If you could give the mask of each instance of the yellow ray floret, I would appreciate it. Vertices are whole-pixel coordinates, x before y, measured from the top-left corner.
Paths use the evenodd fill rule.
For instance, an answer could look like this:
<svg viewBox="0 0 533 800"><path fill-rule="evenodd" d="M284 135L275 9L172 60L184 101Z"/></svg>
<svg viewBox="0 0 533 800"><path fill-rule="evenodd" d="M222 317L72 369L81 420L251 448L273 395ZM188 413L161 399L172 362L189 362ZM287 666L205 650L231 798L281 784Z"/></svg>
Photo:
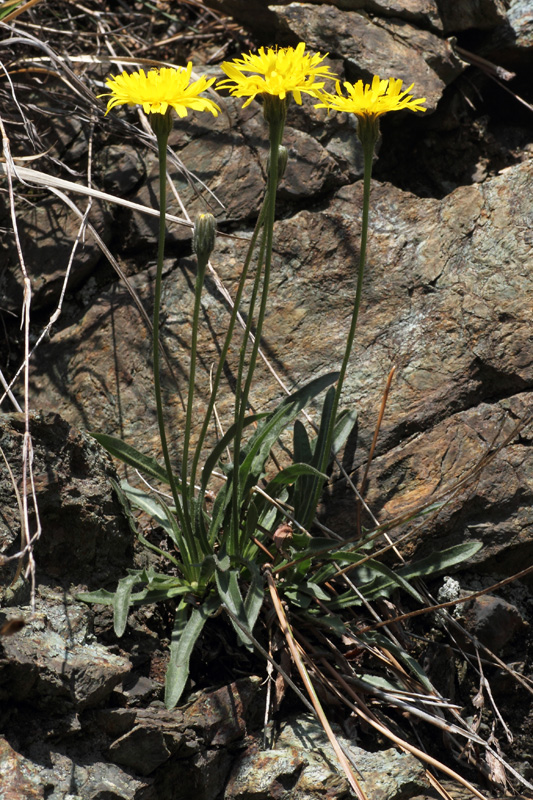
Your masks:
<svg viewBox="0 0 533 800"><path fill-rule="evenodd" d="M141 105L146 113L166 114L168 108L172 107L181 118L187 116L188 109L199 111L208 111L217 116L220 109L212 100L200 96L200 94L211 86L215 79L202 77L190 84L193 63L189 62L187 68L179 69L167 67L151 70L147 73L142 69L131 74L124 72L120 75L108 78L106 84L111 91L102 96L109 96L106 114L116 106L125 104L132 105Z"/></svg>
<svg viewBox="0 0 533 800"><path fill-rule="evenodd" d="M291 92L297 103L301 104L301 92L320 98L320 91L324 85L323 81L315 82L316 77L335 78L329 67L321 64L326 56L305 53L305 43L301 42L296 47L259 49L259 54L243 54L241 59L236 59L232 62L225 62L220 66L228 77L218 83L217 88L227 88L233 96L248 98L243 107L247 106L258 94L267 94L278 97L283 101ZM248 75L244 73L256 73Z"/></svg>
<svg viewBox="0 0 533 800"><path fill-rule="evenodd" d="M403 109L409 109L413 111L423 111L427 110L421 105L427 100L423 98L416 99L409 95L414 83L402 92L402 80L392 78L383 81L379 76L374 76L371 84L365 84L360 80L354 84L344 81L343 86L349 96L344 96L341 92L340 82L336 84L337 94L322 92L321 97L321 103L315 106L340 111L354 113L359 117L374 118L386 113Z"/></svg>

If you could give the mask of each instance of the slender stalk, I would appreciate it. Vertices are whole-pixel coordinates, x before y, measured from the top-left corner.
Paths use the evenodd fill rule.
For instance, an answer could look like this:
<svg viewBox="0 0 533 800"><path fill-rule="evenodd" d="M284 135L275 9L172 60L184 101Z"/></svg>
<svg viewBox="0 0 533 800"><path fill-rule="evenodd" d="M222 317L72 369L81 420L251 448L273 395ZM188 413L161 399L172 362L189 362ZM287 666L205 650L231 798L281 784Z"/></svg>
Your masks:
<svg viewBox="0 0 533 800"><path fill-rule="evenodd" d="M232 510L229 550L232 554L238 553L240 546L239 536L240 520L240 497L241 493L239 464L242 433L251 385L255 369L266 311L271 271L274 221L279 169L279 150L283 134L286 114L286 101L277 98L265 96L264 116L269 123L270 155L266 199L264 268L261 299L244 387L241 389L245 352L249 330L251 329L256 292L252 297L247 322L246 331L240 360L236 393L235 418L236 427L234 440ZM258 264L258 278L261 267L261 258Z"/></svg>
<svg viewBox="0 0 533 800"><path fill-rule="evenodd" d="M185 426L184 431L182 457L181 482L183 487L188 486L188 502L184 499L184 514L188 526L193 529L191 521L191 511L194 500L194 482L188 483L188 470L189 448L192 424L192 418L195 390L196 360L198 337L199 317L201 302L201 297L207 260L202 264L199 258L195 289L195 295L191 339L188 394L187 400ZM207 551L203 554L207 555Z"/></svg>
<svg viewBox="0 0 533 800"><path fill-rule="evenodd" d="M184 516L183 509L187 504L187 485L183 482L181 489L183 500L183 508L171 463L167 440L164 418L160 374L160 354L159 347L160 311L162 288L162 277L165 241L166 221L166 151L168 138L172 124L169 111L167 115L155 114L151 116L151 123L157 138L159 162L159 193L160 211L158 241L158 250L154 299L152 348L154 385L158 425L162 451L176 512L189 552L182 554L182 560L185 566L198 559L196 546L190 525Z"/></svg>
<svg viewBox="0 0 533 800"><path fill-rule="evenodd" d="M366 244L367 246L371 178L374 149L379 131L376 123L359 118L359 124L358 133L363 145L364 161L364 174L362 220L360 243L360 251L356 291L350 329L348 335L343 359L336 388L327 439L327 445L324 449L324 455L320 469L324 473L331 455L331 450L337 413L355 336L361 300L366 257Z"/></svg>
<svg viewBox="0 0 533 800"><path fill-rule="evenodd" d="M201 452L211 419L223 370L231 343L242 297L254 249L264 221L265 209L265 203L262 208L249 244L231 314L225 339L222 347L216 372L212 384L212 388L209 403L207 408L194 455L191 470L191 485L195 484ZM203 502L203 498L199 498L199 506Z"/></svg>

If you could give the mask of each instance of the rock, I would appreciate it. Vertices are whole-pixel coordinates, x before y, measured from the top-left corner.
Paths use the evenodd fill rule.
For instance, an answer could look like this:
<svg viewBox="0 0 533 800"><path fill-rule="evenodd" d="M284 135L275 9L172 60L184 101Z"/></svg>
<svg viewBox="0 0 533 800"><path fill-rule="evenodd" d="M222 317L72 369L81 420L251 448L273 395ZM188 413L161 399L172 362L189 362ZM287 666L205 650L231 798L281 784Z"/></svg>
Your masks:
<svg viewBox="0 0 533 800"><path fill-rule="evenodd" d="M223 800L262 800L267 797L291 798L291 800L345 800L352 796L348 782L341 769L334 752L320 724L310 714L300 714L297 719L292 719L282 722L274 750L259 751L252 747L236 762L227 785ZM369 753L352 744L336 730L336 736L352 757L360 776L361 785L367 796L375 800L407 800L430 790L424 768L412 755L400 753L393 749Z"/></svg>
<svg viewBox="0 0 533 800"><path fill-rule="evenodd" d="M442 30L442 23L439 13L439 3L435 0L335 0L330 4L344 10L355 11L361 10L380 17L392 17L412 23L424 28L433 28L437 30Z"/></svg>
<svg viewBox="0 0 533 800"><path fill-rule="evenodd" d="M122 197L127 195L138 187L141 182L146 178L146 168L144 160L137 148L126 144L119 145L108 145L102 148L98 154L96 164L102 183L102 189L107 192Z"/></svg>
<svg viewBox="0 0 533 800"><path fill-rule="evenodd" d="M334 797L344 797L348 784L338 763L336 756L319 723L310 714L303 714L282 724L276 746L292 746L305 753L310 765L305 767L290 800L311 800L311 798ZM401 753L392 748L383 751L367 752L351 743L336 727L335 734L343 746L347 748L360 775L361 785L367 796L373 800L406 800L430 789L424 767L410 754ZM339 787L344 782L344 788Z"/></svg>
<svg viewBox="0 0 533 800"><path fill-rule="evenodd" d="M523 634L528 625L514 605L498 597L490 595L481 595L462 607L463 623L466 629L491 651L497 654L508 644L519 631Z"/></svg>
<svg viewBox="0 0 533 800"><path fill-rule="evenodd" d="M87 751L83 754L70 750L69 755L52 748L43 747L35 751L35 759L40 767L40 779L47 792L45 800L142 800L156 800L147 783L137 779L113 764L108 763L91 751Z"/></svg>
<svg viewBox="0 0 533 800"><path fill-rule="evenodd" d="M38 600L34 619L29 608L6 609L6 613L27 619L25 627L15 635L3 638L0 653L0 696L4 702L10 701L30 703L35 707L66 713L72 707L78 711L95 706L103 702L132 667L126 658L112 654L104 647L94 642L88 642L88 609L65 598L60 594L49 592Z"/></svg>
<svg viewBox="0 0 533 800"><path fill-rule="evenodd" d="M453 53L448 43L429 31L422 31L405 21L392 19L375 21L355 11L343 11L329 5L316 6L297 3L273 7L279 17L282 30L288 31L299 40L305 41L310 50L328 53L331 57L345 60L346 78L352 82L361 78L367 81L375 74L385 78L392 76L403 80L407 87L414 83L417 97L427 97L427 109L434 109L442 95L445 86L461 73L463 66Z"/></svg>
<svg viewBox="0 0 533 800"><path fill-rule="evenodd" d="M121 693L125 703L130 708L139 706L143 706L157 699L161 699L161 685L155 681L142 675L136 675L132 674L123 684Z"/></svg>
<svg viewBox="0 0 533 800"><path fill-rule="evenodd" d="M362 11L385 17L391 16L418 24L422 27L428 27L442 30L442 24L439 13L439 8L437 0L405 0L401 3L397 0L334 0L328 4L349 11ZM276 16L278 9L284 5L290 5L296 7L306 5L285 0L273 6L265 4L260 0L208 0L207 5L233 17L241 24L264 39L270 37L279 32Z"/></svg>
<svg viewBox="0 0 533 800"><path fill-rule="evenodd" d="M222 795L233 758L225 748L202 751L188 761L177 758L165 764L156 777L153 785L153 800L163 800L168 797L174 800L218 800Z"/></svg>
<svg viewBox="0 0 533 800"><path fill-rule="evenodd" d="M495 63L511 69L519 70L523 67L527 70L531 66L533 39L533 11L529 0L511 0L507 12L507 23L493 30L484 46L481 54Z"/></svg>
<svg viewBox="0 0 533 800"><path fill-rule="evenodd" d="M434 553L438 541L438 551L470 540L481 541L484 546L469 561L479 571L507 577L523 569L532 552L531 521L533 458L527 432L500 453L478 474L465 484L462 491L438 512L411 523L409 541L401 547L405 557L424 557ZM517 419L527 414L533 398L530 391L496 403L485 403L447 418L426 432L413 435L373 461L366 499L381 522L407 514L425 503L435 502L442 492L467 474L486 454L491 443L502 439L513 430ZM353 536L357 510L349 492L344 493L341 482L326 503L327 525ZM394 535L405 533L407 529L399 526Z"/></svg>
<svg viewBox="0 0 533 800"><path fill-rule="evenodd" d="M269 39L267 38L275 35L277 28L277 20L276 16L270 9L268 4L258 0L219 0L208 0L207 5L225 15L231 16L249 30L262 38Z"/></svg>
<svg viewBox="0 0 533 800"><path fill-rule="evenodd" d="M205 757L209 763L212 757L206 749L225 747L245 737L250 719L254 716L253 705L261 680L253 677L244 679L210 692L203 692L184 709L166 710L160 702L153 702L147 709L139 708L132 719L128 711L128 717L100 713L97 718L100 724L104 724L107 731L120 730L122 734L113 741L109 749L109 758L116 763L134 770L140 775L149 775L166 762L201 757ZM122 731L123 725L130 725L126 731Z"/></svg>
<svg viewBox="0 0 533 800"><path fill-rule="evenodd" d="M231 774L224 793L224 800L262 800L269 798L296 797L293 793L302 769L308 761L292 747L282 750L276 749L265 751L257 751L253 750L244 754L238 761Z"/></svg>
<svg viewBox="0 0 533 800"><path fill-rule="evenodd" d="M244 737L247 731L247 727L254 711L254 705L261 682L261 678L253 677L240 680L211 692L204 692L185 709L184 714L186 725L194 730L199 730L204 742L212 746L226 746Z"/></svg>
<svg viewBox="0 0 533 800"><path fill-rule="evenodd" d="M453 0L439 0L439 9L444 28L444 34L457 33L473 28L484 29L491 29L506 22L506 7L507 3L502 0L462 0L461 4Z"/></svg>
<svg viewBox="0 0 533 800"><path fill-rule="evenodd" d="M181 709L166 710L161 702L153 702L145 708L81 707L70 717L62 697L56 695L56 705L45 706L32 693L21 703L11 684L4 684L6 676L2 671L0 678L2 689L9 693L9 699L2 697L3 719L9 719L10 736L21 743L16 747L0 739L0 763L3 775L13 775L13 794L6 794L7 798L45 798L38 791L42 786L53 800L87 800L186 800L192 796L199 800L216 800L223 790L233 758L231 744L239 746L256 715L255 702L261 679L247 678L210 692L199 693L189 705ZM38 667L46 673L49 668L42 654ZM32 713L28 715L26 701L32 702ZM80 647L74 647L74 656L80 653ZM12 660L12 651L5 654Z"/></svg>
<svg viewBox="0 0 533 800"><path fill-rule="evenodd" d="M51 404L50 413L30 415L30 426L33 448L33 475L42 533L34 548L39 571L58 580L65 580L67 584L78 583L97 588L122 576L126 566L131 565L132 535L128 522L109 482L116 474L111 461L91 436L74 428L57 414ZM19 510L9 474L4 469L0 474L0 501L3 511L0 521L0 550L5 556L20 550L20 525ZM16 414L0 414L0 444L13 473L15 481L20 484L22 473L22 453L24 433L24 416ZM18 563L13 561L0 568L3 587L0 593L5 603L24 602L25 591L20 582L15 586L10 586ZM30 501L30 522L35 525L32 506Z"/></svg>
<svg viewBox="0 0 533 800"><path fill-rule="evenodd" d="M1 788L2 800L44 800L45 796L40 773L38 767L30 761L22 756L13 749L5 738L0 737L0 774L2 778L2 784Z"/></svg>
<svg viewBox="0 0 533 800"><path fill-rule="evenodd" d="M508 22L514 34L515 38L514 45L518 48L523 49L532 47L533 41L533 11L528 0L511 0L507 14Z"/></svg>
<svg viewBox="0 0 533 800"><path fill-rule="evenodd" d="M17 223L21 246L27 268L31 277L33 310L45 307L57 302L63 286L72 250L80 229L81 219L59 199L49 196L22 206L17 213ZM23 281L14 240L12 236L2 240L3 261L5 266L0 287L5 308L17 315L21 306L23 295ZM70 292L90 275L101 258L100 248L90 233L86 233L84 237L77 245L69 275L68 284ZM111 216L102 203L93 199L88 219L105 243L109 243L111 236ZM8 208L2 199L0 206L0 225L11 230L12 226ZM83 214L87 204L87 198L79 199L78 195L76 202Z"/></svg>
<svg viewBox="0 0 533 800"><path fill-rule="evenodd" d="M183 171L171 170L181 199L192 219L208 207L217 218L227 223L247 221L258 213L265 190L265 172L268 150L268 131L260 105L256 103L243 109L243 98L224 97L222 101L223 113L204 127L194 120L176 125L169 137L169 143L177 152L181 161L190 169L194 177L185 176ZM349 181L349 176L343 173L334 157L325 146L304 130L292 126L289 116L284 142L289 150L290 159L286 174L280 186L280 196L293 201L316 197ZM122 246L129 250L157 240L158 219L135 212L125 212L131 219L131 224L125 229ZM158 206L159 176L157 155L150 153L146 155L147 181L128 199L152 207ZM172 245L191 238L190 228L172 223L167 230L167 241ZM167 201L169 213L183 216L174 194L169 187ZM307 114L316 120L319 115L310 103L306 103L305 108ZM328 127L331 136L339 126L333 117ZM212 195L204 189L208 187Z"/></svg>
<svg viewBox="0 0 533 800"><path fill-rule="evenodd" d="M163 708L140 709L136 716L136 724L132 729L112 743L109 749L109 759L115 763L133 770L143 776L149 775L173 755L181 751L185 751L190 754L199 748L194 742L187 738L183 730L183 717L180 711L167 711Z"/></svg>

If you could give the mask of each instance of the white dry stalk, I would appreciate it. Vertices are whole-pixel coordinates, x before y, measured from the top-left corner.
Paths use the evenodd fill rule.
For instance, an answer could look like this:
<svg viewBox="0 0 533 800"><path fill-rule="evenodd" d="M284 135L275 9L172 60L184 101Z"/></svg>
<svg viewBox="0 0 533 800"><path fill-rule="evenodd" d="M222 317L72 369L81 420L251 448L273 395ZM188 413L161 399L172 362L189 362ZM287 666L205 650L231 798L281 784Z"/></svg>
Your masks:
<svg viewBox="0 0 533 800"><path fill-rule="evenodd" d="M34 483L33 464L33 448L30 430L29 386L30 322L31 300L31 283L26 267L19 236L16 213L12 178L13 162L11 156L9 142L2 119L0 117L0 126L7 178L11 220L19 264L23 278L24 289L21 325L24 331L24 422L25 426L22 455L22 487L21 498L22 502L21 529L22 548L25 552L28 562L26 573L26 577L30 576L31 590L31 601L32 613L35 613L36 589L35 562L33 551L33 543L41 536L41 524ZM32 538L30 531L28 498L30 494L35 517L36 531Z"/></svg>
<svg viewBox="0 0 533 800"><path fill-rule="evenodd" d="M488 800L464 778L446 765L401 738L380 722L372 712L331 665L322 657L321 661L326 670L339 682L346 693L341 693L340 689L332 682L328 682L328 687L356 714L375 729L398 746L403 750L410 753L420 760L441 771L466 788L480 800ZM353 697L355 702L351 702L348 697Z"/></svg>
<svg viewBox="0 0 533 800"><path fill-rule="evenodd" d="M275 609L279 624L295 664L308 693L315 713L326 734L349 783L359 800L369 800L359 783L351 764L333 731L325 714L301 654L279 597L275 583L270 569L264 569L272 602Z"/></svg>

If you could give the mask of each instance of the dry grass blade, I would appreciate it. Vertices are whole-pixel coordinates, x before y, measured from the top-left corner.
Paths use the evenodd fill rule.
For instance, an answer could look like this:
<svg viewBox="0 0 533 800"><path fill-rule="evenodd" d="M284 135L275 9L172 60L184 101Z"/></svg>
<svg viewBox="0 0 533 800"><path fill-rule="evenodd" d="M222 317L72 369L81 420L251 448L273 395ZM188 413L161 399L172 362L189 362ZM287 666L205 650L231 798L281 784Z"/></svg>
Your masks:
<svg viewBox="0 0 533 800"><path fill-rule="evenodd" d="M399 747L415 756L459 783L480 800L488 800L471 783L446 765L430 756L418 748L399 737L381 723L377 719L349 685L325 659L321 658L321 663L340 685L346 694L342 693L333 682L328 682L328 687L334 691L337 696L363 720ZM354 702L349 702L348 697L352 697Z"/></svg>
<svg viewBox="0 0 533 800"><path fill-rule="evenodd" d="M10 169L6 163L0 163L0 169L4 174L15 175L21 182L70 191L90 196L96 199L119 205L144 214L159 217L159 210L130 201L123 198L103 192L81 184L52 176L40 171L24 167L16 166ZM169 221L192 229L194 223L167 213L166 217Z"/></svg>
<svg viewBox="0 0 533 800"><path fill-rule="evenodd" d="M33 550L33 542L41 536L41 523L35 488L33 469L33 447L30 429L29 378L30 344L30 318L32 291L31 285L22 250L18 229L14 194L11 176L12 162L9 139L6 133L3 121L0 117L0 129L2 136L2 144L4 156L6 160L10 214L18 259L24 285L21 326L24 331L24 358L23 362L24 380L24 422L25 426L22 455L22 490L20 495L22 508L21 519L21 534L23 541L23 550L26 554L28 561L28 569L31 585L31 606L34 613L36 598L36 574ZM34 515L36 522L36 533L32 536L30 530L29 499L31 495Z"/></svg>
<svg viewBox="0 0 533 800"><path fill-rule="evenodd" d="M20 7L14 10L2 19L4 23L9 23L20 15L34 6L42 0L29 0ZM14 6L20 3L22 0L13 0L5 5Z"/></svg>
<svg viewBox="0 0 533 800"><path fill-rule="evenodd" d="M359 800L368 800L357 779L350 763L340 745L331 727L323 710L308 672L302 659L278 594L275 582L270 569L266 568L265 573L271 598L276 612L281 629L284 635L292 657L311 700L315 712L330 742L348 780Z"/></svg>

